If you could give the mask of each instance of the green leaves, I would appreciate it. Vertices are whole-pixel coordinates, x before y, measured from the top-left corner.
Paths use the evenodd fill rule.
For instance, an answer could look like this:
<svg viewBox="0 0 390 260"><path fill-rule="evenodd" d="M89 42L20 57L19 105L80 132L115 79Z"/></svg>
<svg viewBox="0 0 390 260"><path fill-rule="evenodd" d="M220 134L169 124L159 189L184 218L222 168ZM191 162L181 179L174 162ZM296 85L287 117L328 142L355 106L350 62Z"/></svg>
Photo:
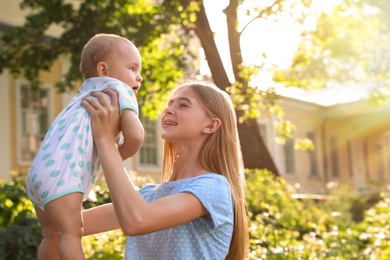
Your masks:
<svg viewBox="0 0 390 260"><path fill-rule="evenodd" d="M27 197L24 180L18 178L11 182L0 179L0 227L4 227L13 224L17 224L22 221L27 217L33 216L33 205Z"/></svg>
<svg viewBox="0 0 390 260"><path fill-rule="evenodd" d="M247 203L250 219L249 227L250 235L250 259L361 259L387 259L390 255L390 244L387 239L390 234L388 230L390 216L390 202L389 195L382 195L379 204L368 204L367 198L356 194L342 187L328 191L333 199L317 201L306 199L301 200L293 199L294 188L287 184L283 178L273 176L270 172L262 170L246 170L246 178ZM365 219L357 223L352 221L351 215L359 208L363 210L371 206L373 207L365 212Z"/></svg>
<svg viewBox="0 0 390 260"><path fill-rule="evenodd" d="M144 79L140 92L140 101L153 99L156 101L165 99L165 95L182 76L185 62L184 57L185 44L182 35L175 33L179 30L176 23L181 22L176 18L177 6L165 1L160 6L153 2L146 0L139 1L117 0L94 0L74 1L52 0L48 1L30 0L22 0L21 8L29 9L31 14L27 16L25 24L5 31L0 38L0 71L8 68L13 75L26 77L34 88L38 88L40 84L39 73L50 69L55 61L63 57L70 58L70 68L63 76L63 80L56 83L58 90L63 91L78 89L82 76L79 70L80 55L84 45L95 33L114 33L125 37L134 42L141 51L143 63L142 72ZM151 116L155 118L157 113L162 110L162 103L152 101L153 105L146 105L144 112L160 109ZM55 36L47 36L53 33L53 28L57 28Z"/></svg>
<svg viewBox="0 0 390 260"><path fill-rule="evenodd" d="M303 41L299 46L289 70L280 70L275 73L274 80L288 86L294 86L309 89L321 88L331 84L358 81L378 81L387 79L390 74L390 40L388 36L390 31L390 22L386 10L386 1L351 1L341 2L333 8L332 12L328 13L323 12L318 18L315 31L303 33Z"/></svg>

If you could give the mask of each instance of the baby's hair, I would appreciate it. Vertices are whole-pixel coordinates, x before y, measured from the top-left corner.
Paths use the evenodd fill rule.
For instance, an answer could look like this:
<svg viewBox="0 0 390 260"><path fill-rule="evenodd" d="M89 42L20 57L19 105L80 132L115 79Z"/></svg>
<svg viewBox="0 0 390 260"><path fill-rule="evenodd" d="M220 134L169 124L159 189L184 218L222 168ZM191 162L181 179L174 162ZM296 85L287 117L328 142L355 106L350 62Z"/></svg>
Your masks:
<svg viewBox="0 0 390 260"><path fill-rule="evenodd" d="M98 63L105 60L113 52L111 51L117 50L118 43L125 42L134 45L132 42L125 38L115 34L110 34L100 33L92 37L85 45L82 50L80 64L79 68L85 79L98 76L96 67Z"/></svg>

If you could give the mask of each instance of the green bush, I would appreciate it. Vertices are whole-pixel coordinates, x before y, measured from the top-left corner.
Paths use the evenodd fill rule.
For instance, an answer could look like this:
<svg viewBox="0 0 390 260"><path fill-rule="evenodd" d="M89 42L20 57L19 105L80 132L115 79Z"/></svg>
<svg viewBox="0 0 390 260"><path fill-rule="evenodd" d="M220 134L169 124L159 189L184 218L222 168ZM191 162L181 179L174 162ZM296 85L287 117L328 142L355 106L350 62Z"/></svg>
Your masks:
<svg viewBox="0 0 390 260"><path fill-rule="evenodd" d="M124 258L125 244L126 238L121 230L114 230L116 231L111 231L99 234L83 237L83 241L84 251L87 259L118 260L123 260Z"/></svg>
<svg viewBox="0 0 390 260"><path fill-rule="evenodd" d="M39 245L42 238L41 233L40 227L36 218L30 217L26 217L24 220L5 227L0 227L0 259L19 260L30 260L37 259L37 249Z"/></svg>
<svg viewBox="0 0 390 260"><path fill-rule="evenodd" d="M33 210L34 206L28 198L26 192L25 183L24 179L18 178L17 177L10 181L5 181L4 179L0 179L0 207L1 211L0 216L0 227L4 227L14 223L22 222L26 217L30 217L34 216Z"/></svg>
<svg viewBox="0 0 390 260"><path fill-rule="evenodd" d="M285 182L283 178L273 176L270 172L263 170L247 170L247 202L250 219L250 259L320 259L356 259L360 260L383 259L390 259L390 243L388 239L390 235L390 194L375 195L371 197L362 197L343 187L326 191L332 199L326 201L300 200L291 197L295 190ZM0 180L0 260L5 259L17 260L22 259L36 259L36 251L41 239L40 229L31 202L27 199L23 180L15 178L11 181ZM125 237L119 229L110 232L84 237L83 243L87 259L99 259L122 260L124 256ZM95 186L94 190L83 204L85 208L94 207L110 201L108 190L103 186ZM133 175L136 185L140 186L152 180Z"/></svg>
<svg viewBox="0 0 390 260"><path fill-rule="evenodd" d="M26 195L25 179L15 175L12 181L0 180L0 260L22 260L37 259L37 250L42 238L40 227L36 217L33 205ZM125 237L121 230L117 230L99 234L83 237L83 243L85 254L87 259L99 259L122 260L124 257ZM83 208L89 208L94 207L111 201L107 187L103 185L102 186L96 185L93 191L89 194L88 199L83 202ZM154 181L149 177L142 177L132 173L132 177L136 185L139 187ZM104 183L104 179L101 183Z"/></svg>
<svg viewBox="0 0 390 260"><path fill-rule="evenodd" d="M380 196L381 200L373 207L365 212L364 218L362 222L358 223L355 228L358 234L359 239L364 242L364 247L362 250L365 254L370 255L371 259L390 259L390 240L389 242L390 234L390 194L382 193Z"/></svg>
<svg viewBox="0 0 390 260"><path fill-rule="evenodd" d="M296 192L282 178L273 176L269 171L247 170L247 200L250 213L250 259L368 259L390 259L390 244L387 240L390 236L390 200L385 197L377 204L366 212L363 221L356 223L354 219L354 214L357 208L362 212L370 203L367 198L359 196L344 187L328 191L332 199L326 201L316 202L309 200L300 200L292 199L292 194Z"/></svg>
<svg viewBox="0 0 390 260"><path fill-rule="evenodd" d="M20 178L15 178L11 181L6 181L0 178L0 259L20 260L37 259L36 254L37 248L42 238L40 230L40 227L33 211L33 205L26 195L25 181Z"/></svg>
<svg viewBox="0 0 390 260"><path fill-rule="evenodd" d="M308 201L304 203L292 198L293 189L282 178L276 177L266 170L246 170L247 184L247 202L250 215L250 255L251 259L299 259L306 256L306 245L305 240L306 236L321 233L322 230L326 230L328 225L332 221L330 216L326 215L320 216L319 211L314 205L314 202ZM312 209L305 212L306 208ZM321 222L320 226L317 222Z"/></svg>

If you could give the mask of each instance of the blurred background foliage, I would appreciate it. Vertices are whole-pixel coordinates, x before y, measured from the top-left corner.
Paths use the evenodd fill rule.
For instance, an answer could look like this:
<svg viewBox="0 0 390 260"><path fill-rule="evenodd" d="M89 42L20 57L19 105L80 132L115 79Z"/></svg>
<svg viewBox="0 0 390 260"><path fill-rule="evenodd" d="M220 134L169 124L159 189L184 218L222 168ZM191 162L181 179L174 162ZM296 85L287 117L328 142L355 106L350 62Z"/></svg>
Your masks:
<svg viewBox="0 0 390 260"><path fill-rule="evenodd" d="M344 187L333 187L323 192L323 199L294 199L295 189L287 184L284 179L280 178L265 170L246 170L247 182L247 201L249 218L250 242L249 259L390 259L390 247L389 242L386 238L390 236L390 194L379 194L368 197L363 197L350 191ZM11 181L0 180L0 259L10 259L15 260L36 259L36 251L41 239L40 229L33 210L33 206L26 196L24 180L15 176ZM84 237L83 242L87 259L123 259L124 255L125 237L119 229L110 232ZM110 202L109 192L103 184L96 187L83 205L85 209ZM136 184L140 187L146 183L150 183L152 179L133 175Z"/></svg>

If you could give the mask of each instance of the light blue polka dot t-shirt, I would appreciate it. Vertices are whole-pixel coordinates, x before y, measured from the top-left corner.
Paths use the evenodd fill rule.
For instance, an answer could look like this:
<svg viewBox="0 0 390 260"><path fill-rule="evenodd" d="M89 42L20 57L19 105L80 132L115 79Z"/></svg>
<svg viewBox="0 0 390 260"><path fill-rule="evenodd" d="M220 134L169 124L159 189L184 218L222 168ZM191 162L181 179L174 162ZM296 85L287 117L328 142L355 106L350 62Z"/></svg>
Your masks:
<svg viewBox="0 0 390 260"><path fill-rule="evenodd" d="M225 177L221 175L212 173L208 173L200 176L154 185L148 185L141 188L140 193L148 203L163 197L184 192L191 193L198 198L211 216L211 220L203 218L198 218L185 224L172 228L148 234L136 236L128 236L126 242L125 260L132 260L220 260L225 259L229 249L234 226L233 207L231 193L228 183Z"/></svg>
<svg viewBox="0 0 390 260"><path fill-rule="evenodd" d="M95 91L100 91L107 88L115 89L118 93L118 99L121 113L125 109L131 109L138 115L138 105L133 90L126 84L116 79L108 77L96 77L85 80L80 88L79 92L61 112L54 121L46 134L41 146L35 158L29 171L26 183L28 197L35 205L43 210L45 205L51 201L67 194L77 192L81 192L84 199L92 188L101 172L100 162L93 144L92 133L90 125L90 117L88 113L81 104L81 99Z"/></svg>

